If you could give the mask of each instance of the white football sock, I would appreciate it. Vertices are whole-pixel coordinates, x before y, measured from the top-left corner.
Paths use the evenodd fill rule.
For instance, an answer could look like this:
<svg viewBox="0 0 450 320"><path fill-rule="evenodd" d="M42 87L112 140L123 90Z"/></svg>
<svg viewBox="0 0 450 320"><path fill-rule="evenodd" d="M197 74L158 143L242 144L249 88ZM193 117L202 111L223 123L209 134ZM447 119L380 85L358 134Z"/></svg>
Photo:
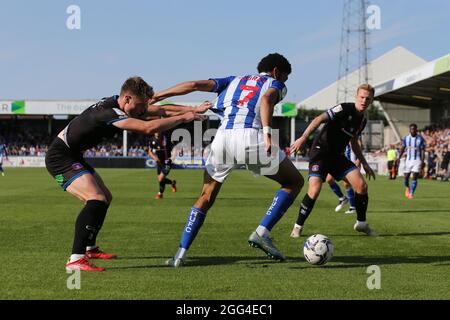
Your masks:
<svg viewBox="0 0 450 320"><path fill-rule="evenodd" d="M72 254L70 257L70 263L76 261L85 257L85 255L83 254Z"/></svg>
<svg viewBox="0 0 450 320"><path fill-rule="evenodd" d="M179 247L179 248L175 256L173 257L176 259L183 259L183 260L185 259L187 254L187 250L183 248Z"/></svg>
<svg viewBox="0 0 450 320"><path fill-rule="evenodd" d="M99 247L95 245L93 246L87 246L86 249L88 251L93 250Z"/></svg>
<svg viewBox="0 0 450 320"><path fill-rule="evenodd" d="M259 225L256 230L256 232L259 236L267 238L268 236L269 238L270 232L266 227L265 227L261 225Z"/></svg>

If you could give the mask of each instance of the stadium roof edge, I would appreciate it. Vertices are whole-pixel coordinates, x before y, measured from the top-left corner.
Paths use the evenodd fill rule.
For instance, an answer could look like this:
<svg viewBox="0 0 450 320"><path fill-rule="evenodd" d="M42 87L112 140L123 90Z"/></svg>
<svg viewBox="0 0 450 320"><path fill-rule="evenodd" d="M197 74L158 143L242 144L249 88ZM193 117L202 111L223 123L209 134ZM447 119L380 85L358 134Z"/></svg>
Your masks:
<svg viewBox="0 0 450 320"><path fill-rule="evenodd" d="M371 77L373 83L382 83L386 80L396 76L404 72L426 64L429 62L417 55L406 48L401 46L397 46L374 59L370 61L371 69ZM331 106L335 106L339 80L336 81L323 88L306 98L297 103L297 108L325 110ZM358 79L358 70L355 70L348 75L352 83L357 83Z"/></svg>
<svg viewBox="0 0 450 320"><path fill-rule="evenodd" d="M450 53L439 58L429 62L423 65L403 73L395 77L381 83L375 85L375 99L381 102L391 103L421 107L426 108L430 108L436 105L440 105L444 101L450 101Z"/></svg>

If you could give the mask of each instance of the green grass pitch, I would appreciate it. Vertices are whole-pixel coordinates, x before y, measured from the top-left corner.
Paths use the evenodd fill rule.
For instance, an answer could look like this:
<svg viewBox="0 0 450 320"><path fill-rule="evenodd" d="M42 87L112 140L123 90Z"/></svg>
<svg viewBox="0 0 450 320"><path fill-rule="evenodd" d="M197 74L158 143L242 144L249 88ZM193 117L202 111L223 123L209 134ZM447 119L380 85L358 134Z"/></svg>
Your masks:
<svg viewBox="0 0 450 320"><path fill-rule="evenodd" d="M190 250L187 267L175 269L164 267L165 260L176 252L188 212L199 193L202 181L202 170L173 170L169 176L178 180L179 192L174 194L168 189L163 200L154 200L157 184L154 170L106 169L98 170L114 195L114 199L98 242L105 251L119 253L120 259L94 262L108 269L103 273L81 273L81 290L68 290L66 283L69 275L65 273L64 265L70 253L75 219L82 206L80 202L61 190L44 169L6 169L6 177L0 177L0 283L0 299L270 299L450 299L450 184L436 181L419 181L416 198L412 202L403 196L403 178L390 182L385 176L369 182L369 202L368 221L381 235L375 239L353 232L355 217L333 212L337 200L326 185L306 226L305 235L321 233L330 237L336 247L332 261L322 267L311 266L304 260L301 250L305 237L295 240L288 237L298 212L299 202L305 193L305 187L295 203L272 232L275 242L289 259L283 263L268 260L262 252L248 246L247 239L270 205L278 185L262 177L256 178L246 171L236 171L229 178ZM366 268L371 265L379 265L381 272L381 289L369 290L366 285L369 275Z"/></svg>

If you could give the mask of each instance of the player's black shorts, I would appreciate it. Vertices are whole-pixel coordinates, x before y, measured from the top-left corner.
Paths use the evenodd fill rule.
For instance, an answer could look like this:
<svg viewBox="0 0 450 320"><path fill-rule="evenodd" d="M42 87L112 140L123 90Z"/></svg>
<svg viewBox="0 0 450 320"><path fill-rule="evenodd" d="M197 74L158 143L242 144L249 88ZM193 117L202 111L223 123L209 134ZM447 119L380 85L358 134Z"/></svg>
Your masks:
<svg viewBox="0 0 450 320"><path fill-rule="evenodd" d="M157 166L157 175L164 174L166 176L168 175L171 169L171 162L170 160L166 160L165 159L164 164L159 165L158 163Z"/></svg>
<svg viewBox="0 0 450 320"><path fill-rule="evenodd" d="M393 169L395 161L394 160L390 160L390 162L389 160L387 164L388 166L388 170L391 171Z"/></svg>
<svg viewBox="0 0 450 320"><path fill-rule="evenodd" d="M356 166L353 162L346 158L344 154L338 155L331 155L326 153L316 152L310 153L309 170L309 177L314 176L321 177L324 182L329 173L334 179L339 181L343 179L348 173L358 168Z"/></svg>
<svg viewBox="0 0 450 320"><path fill-rule="evenodd" d="M95 170L86 162L80 152L73 152L60 138L55 138L55 139L49 148L45 158L46 167L48 171L54 178L59 185L65 190L74 180L83 175L89 173L94 174Z"/></svg>

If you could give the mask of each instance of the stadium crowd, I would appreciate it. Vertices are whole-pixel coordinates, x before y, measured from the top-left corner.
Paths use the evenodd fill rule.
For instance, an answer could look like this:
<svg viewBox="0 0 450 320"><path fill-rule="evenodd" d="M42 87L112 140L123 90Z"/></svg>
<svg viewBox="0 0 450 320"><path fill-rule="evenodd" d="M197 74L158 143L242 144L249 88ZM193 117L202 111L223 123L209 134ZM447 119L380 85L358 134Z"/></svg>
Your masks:
<svg viewBox="0 0 450 320"><path fill-rule="evenodd" d="M450 154L449 155L448 149L450 142L450 121L448 120L439 125L432 125L425 128L421 133L426 142L425 159L425 170L424 177L430 179L436 179L441 178L444 182L449 180L448 170Z"/></svg>
<svg viewBox="0 0 450 320"><path fill-rule="evenodd" d="M5 142L8 156L37 156L42 157L46 155L49 145L45 144L37 144L20 140L7 140L0 136L0 144ZM84 154L85 157L119 157L123 156L123 147L121 143L112 141L97 146L93 148L86 150ZM191 148L183 144L175 146L173 152L178 157L202 157L202 151L207 154L207 147L204 151L200 148ZM146 157L148 154L148 144L141 145L135 143L127 149L127 157Z"/></svg>
<svg viewBox="0 0 450 320"><path fill-rule="evenodd" d="M426 142L424 173L422 177L430 179L442 179L444 182L449 180L448 168L450 157L448 150L450 142L450 119L446 119L439 124L434 124L424 128L420 132ZM0 144L5 143L7 152L9 156L45 156L52 138L41 128L23 126L14 130L7 130L0 128ZM121 157L123 154L122 137L117 137L109 141L106 141L98 146L85 151L85 157ZM148 154L148 137L144 137L131 134L129 136L129 147L127 151L127 157L146 157ZM176 157L207 157L209 150L208 148L195 148L189 146L182 142L174 147L173 154ZM387 154L388 147L384 149L374 152L370 156L374 158ZM394 146L398 150L400 150L402 144L401 142ZM297 160L304 159L304 154L296 156ZM290 153L287 149L286 154Z"/></svg>
<svg viewBox="0 0 450 320"><path fill-rule="evenodd" d="M438 124L434 124L426 127L419 131L419 133L424 139L426 144L424 161L423 178L430 179L440 179L443 181L448 181L449 179L448 169L450 157L448 150L450 143L450 120L445 120ZM371 154L371 157L376 158L381 156L385 156L390 148L387 145L384 149L376 151ZM393 146L398 157L402 145L402 142L400 142Z"/></svg>

